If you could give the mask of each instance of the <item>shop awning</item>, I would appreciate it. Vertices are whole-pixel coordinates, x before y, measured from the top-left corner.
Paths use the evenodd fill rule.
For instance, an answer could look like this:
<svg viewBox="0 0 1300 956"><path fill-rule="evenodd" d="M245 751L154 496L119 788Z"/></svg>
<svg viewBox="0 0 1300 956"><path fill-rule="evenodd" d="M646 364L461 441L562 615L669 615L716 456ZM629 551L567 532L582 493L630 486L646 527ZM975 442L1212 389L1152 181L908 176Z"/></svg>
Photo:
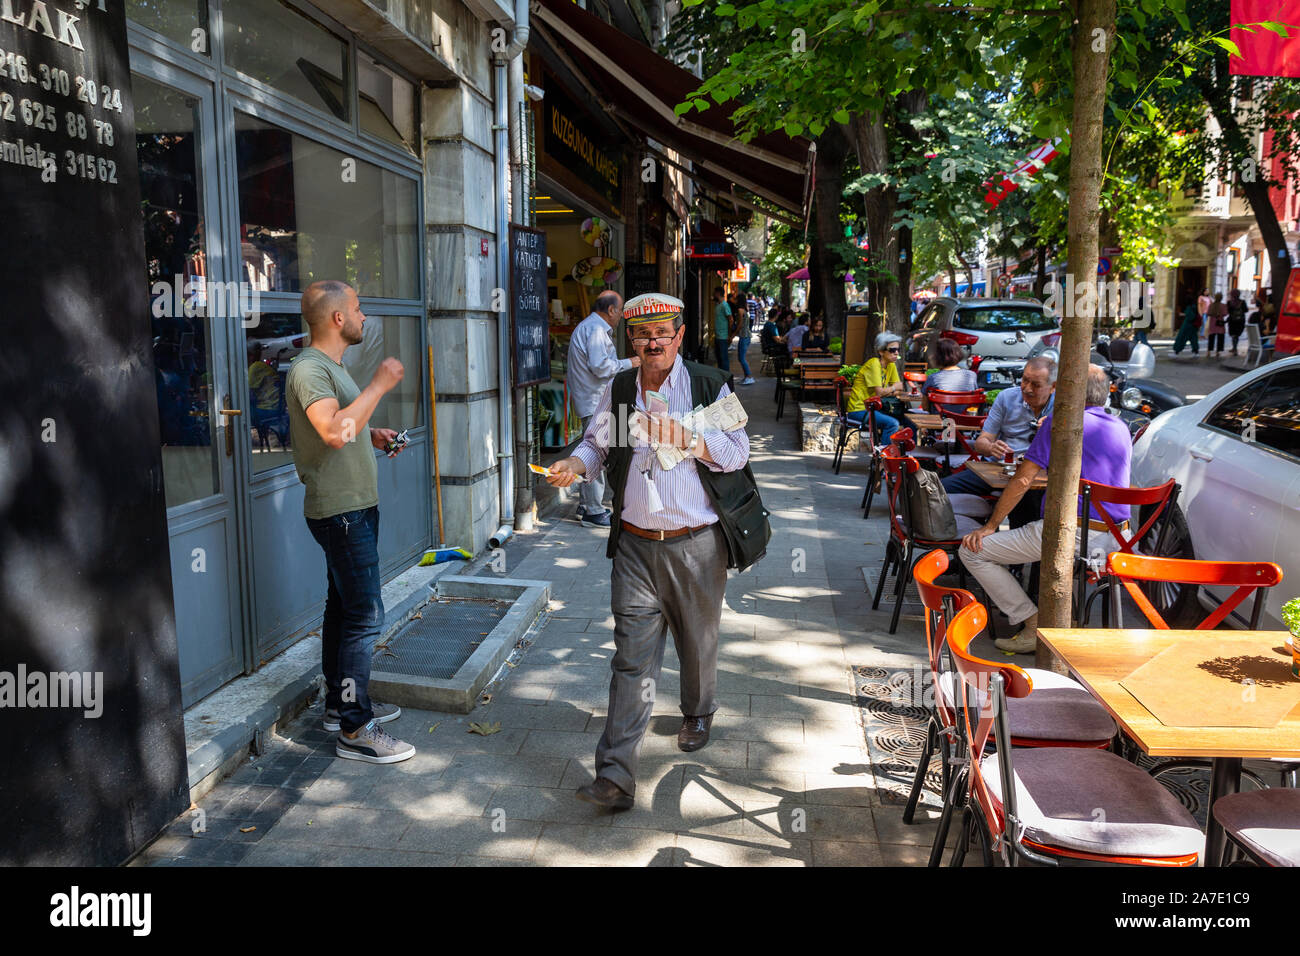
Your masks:
<svg viewBox="0 0 1300 956"><path fill-rule="evenodd" d="M809 160L809 141L780 134L763 134L746 143L739 141L727 108L715 106L705 112L676 116L673 109L699 87L701 81L642 43L626 35L568 0L542 0L534 6L535 22L549 42L562 48L583 76L597 84L617 113L637 130L683 154L712 179L733 183L792 213L804 216L805 177Z"/></svg>

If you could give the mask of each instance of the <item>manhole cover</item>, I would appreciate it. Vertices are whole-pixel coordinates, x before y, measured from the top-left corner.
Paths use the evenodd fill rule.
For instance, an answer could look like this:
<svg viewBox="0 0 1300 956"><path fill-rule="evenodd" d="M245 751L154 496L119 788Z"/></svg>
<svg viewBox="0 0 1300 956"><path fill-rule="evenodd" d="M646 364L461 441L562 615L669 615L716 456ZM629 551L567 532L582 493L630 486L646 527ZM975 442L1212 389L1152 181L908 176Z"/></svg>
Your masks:
<svg viewBox="0 0 1300 956"><path fill-rule="evenodd" d="M426 604L421 610L422 616L406 625L387 642L376 648L372 665L376 670L434 679L452 679L511 607L511 601L472 599L443 599Z"/></svg>

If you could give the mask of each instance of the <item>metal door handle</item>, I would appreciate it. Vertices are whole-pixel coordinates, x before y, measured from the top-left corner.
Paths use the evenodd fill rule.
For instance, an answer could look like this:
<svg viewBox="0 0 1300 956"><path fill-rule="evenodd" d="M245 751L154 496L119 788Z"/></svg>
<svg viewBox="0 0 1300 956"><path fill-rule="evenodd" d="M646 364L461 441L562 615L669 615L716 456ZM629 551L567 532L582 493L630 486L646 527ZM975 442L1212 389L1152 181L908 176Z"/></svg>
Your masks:
<svg viewBox="0 0 1300 956"><path fill-rule="evenodd" d="M234 449L234 438L232 429L230 419L242 415L242 410L226 408L217 410L219 415L226 417L226 424L224 428L226 443L226 449L227 457L233 457Z"/></svg>

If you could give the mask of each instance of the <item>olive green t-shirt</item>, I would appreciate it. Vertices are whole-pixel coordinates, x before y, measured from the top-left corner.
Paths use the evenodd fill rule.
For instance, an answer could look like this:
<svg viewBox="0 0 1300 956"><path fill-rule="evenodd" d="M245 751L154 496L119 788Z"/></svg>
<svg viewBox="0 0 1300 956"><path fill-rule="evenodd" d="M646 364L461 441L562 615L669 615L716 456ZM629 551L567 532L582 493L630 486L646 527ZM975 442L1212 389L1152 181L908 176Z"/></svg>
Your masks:
<svg viewBox="0 0 1300 956"><path fill-rule="evenodd" d="M343 409L357 399L361 391L342 364L336 363L317 348L307 347L293 360L286 381L286 403L289 416L293 457L299 478L306 486L304 513L307 518L324 518L378 505L377 466L368 428L358 429L355 437L340 449L329 448L306 416L306 409L319 399L334 398Z"/></svg>

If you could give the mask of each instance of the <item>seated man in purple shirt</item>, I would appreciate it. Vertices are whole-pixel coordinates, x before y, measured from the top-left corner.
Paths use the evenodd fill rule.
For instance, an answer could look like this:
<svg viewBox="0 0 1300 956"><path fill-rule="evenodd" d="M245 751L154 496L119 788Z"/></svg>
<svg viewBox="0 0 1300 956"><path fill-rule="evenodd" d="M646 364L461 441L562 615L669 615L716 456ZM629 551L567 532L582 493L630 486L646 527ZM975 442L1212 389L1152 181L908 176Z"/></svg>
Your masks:
<svg viewBox="0 0 1300 956"><path fill-rule="evenodd" d="M996 647L1009 653L1030 653L1036 649L1037 609L1008 568L1041 560L1044 521L1040 519L1008 532L997 529L1029 489L1036 476L1050 465L1052 416L1048 416L1027 450L1024 459L985 525L965 536L959 555L965 567L979 582L992 602L1007 615L1011 625L1024 625L1015 638L995 640ZM1118 487L1129 487L1132 443L1128 429L1119 418L1107 414L1104 407L1109 395L1109 377L1100 366L1090 365L1088 371L1082 441L1081 478ZM1107 553L1119 548L1094 504L1088 517L1088 554ZM1129 517L1128 506L1105 504L1106 511L1123 528Z"/></svg>

